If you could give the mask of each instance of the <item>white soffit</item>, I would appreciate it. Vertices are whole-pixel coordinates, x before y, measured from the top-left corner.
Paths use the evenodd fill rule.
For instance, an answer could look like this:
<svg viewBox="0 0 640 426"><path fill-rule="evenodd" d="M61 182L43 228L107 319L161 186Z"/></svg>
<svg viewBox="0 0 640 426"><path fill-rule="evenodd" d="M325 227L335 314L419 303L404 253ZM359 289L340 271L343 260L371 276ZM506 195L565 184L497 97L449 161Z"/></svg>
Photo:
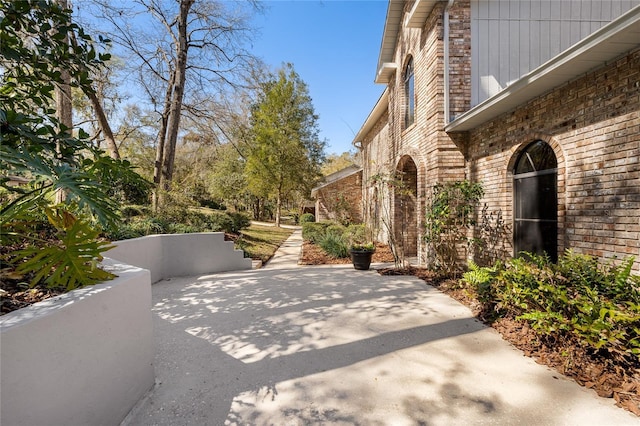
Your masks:
<svg viewBox="0 0 640 426"><path fill-rule="evenodd" d="M406 27L415 28L422 28L426 20L433 9L435 5L439 0L416 0L413 6L406 19L405 24Z"/></svg>
<svg viewBox="0 0 640 426"><path fill-rule="evenodd" d="M512 110L532 99L541 95L597 67L615 59L640 45L640 5L600 29L521 78L497 94L474 107L457 118L445 127L446 132L468 131L504 113Z"/></svg>
<svg viewBox="0 0 640 426"><path fill-rule="evenodd" d="M398 0L390 0L389 2L377 68L375 83L388 83L398 67L393 61L399 32L403 23L402 19L404 8L404 1ZM443 0L416 0L407 17L404 23L405 26L411 28L421 28L437 2Z"/></svg>
<svg viewBox="0 0 640 426"><path fill-rule="evenodd" d="M375 83L388 83L395 72L397 68L397 64L393 63L398 35L401 28L404 5L404 1L398 0L390 0L389 2L377 68ZM442 0L416 0L404 23L406 27L417 28L421 28L437 2Z"/></svg>
<svg viewBox="0 0 640 426"><path fill-rule="evenodd" d="M380 118L388 108L388 90L388 86L384 91L357 134L354 138L352 144L355 146L357 142L361 142L369 131L373 128Z"/></svg>
<svg viewBox="0 0 640 426"><path fill-rule="evenodd" d="M404 1L390 0L388 6L387 12L381 45L375 81L377 83L387 83L391 74L389 64L393 63L397 38L400 28L404 5ZM383 65L387 65L386 69Z"/></svg>

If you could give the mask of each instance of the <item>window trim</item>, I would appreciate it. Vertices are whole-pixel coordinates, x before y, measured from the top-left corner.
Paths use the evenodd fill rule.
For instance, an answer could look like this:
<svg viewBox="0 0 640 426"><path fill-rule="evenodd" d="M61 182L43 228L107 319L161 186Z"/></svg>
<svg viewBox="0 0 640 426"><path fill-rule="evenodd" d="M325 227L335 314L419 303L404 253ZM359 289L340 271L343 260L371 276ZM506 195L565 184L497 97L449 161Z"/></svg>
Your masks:
<svg viewBox="0 0 640 426"><path fill-rule="evenodd" d="M415 70L413 57L409 56L407 63L404 69L403 76L404 106L404 129L407 129L415 123L415 108L416 104L415 97Z"/></svg>

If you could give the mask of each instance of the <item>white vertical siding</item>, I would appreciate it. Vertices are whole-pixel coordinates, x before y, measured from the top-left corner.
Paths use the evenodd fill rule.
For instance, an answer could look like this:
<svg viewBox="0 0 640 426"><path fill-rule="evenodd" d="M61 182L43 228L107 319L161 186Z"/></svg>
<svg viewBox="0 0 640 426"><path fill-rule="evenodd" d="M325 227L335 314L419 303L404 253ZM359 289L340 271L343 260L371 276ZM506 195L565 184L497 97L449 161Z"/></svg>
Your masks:
<svg viewBox="0 0 640 426"><path fill-rule="evenodd" d="M635 7L640 6L640 0L471 0L472 62L472 105L476 105L497 93L508 85L618 17Z"/></svg>

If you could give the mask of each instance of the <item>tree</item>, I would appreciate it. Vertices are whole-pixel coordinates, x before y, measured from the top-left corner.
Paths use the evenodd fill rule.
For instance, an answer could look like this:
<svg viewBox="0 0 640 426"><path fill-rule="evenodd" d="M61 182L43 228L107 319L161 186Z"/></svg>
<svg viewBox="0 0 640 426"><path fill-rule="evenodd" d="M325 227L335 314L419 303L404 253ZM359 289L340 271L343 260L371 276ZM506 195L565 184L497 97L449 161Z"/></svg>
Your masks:
<svg viewBox="0 0 640 426"><path fill-rule="evenodd" d="M320 176L320 165L324 158L324 150L326 142L319 139L317 120L307 86L295 71L292 64L287 64L263 84L251 112L250 135L251 139L247 150L245 170L250 190L256 195L274 197L276 204L276 226L280 226L281 209L285 198L297 190L307 194Z"/></svg>
<svg viewBox="0 0 640 426"><path fill-rule="evenodd" d="M95 0L96 9L92 10L104 25L103 31L121 48L128 52L127 60L135 74L139 85L158 115L160 124L156 142L156 155L154 165L154 182L156 186L155 204L162 201L157 199L163 190L170 190L173 177L177 142L181 132L181 123L184 116L211 116L211 110L203 103L217 97L221 99L226 91L239 85L242 78L254 64L254 58L245 51L242 46L250 30L246 24L248 17L246 9L257 9L257 2L221 2L210 0L181 0L175 1L153 0L133 0L129 2L114 2L103 0ZM240 9L232 10L233 5Z"/></svg>
<svg viewBox="0 0 640 426"><path fill-rule="evenodd" d="M321 168L322 173L325 177L333 173L353 165L358 165L359 163L358 154L351 152L344 152L341 154L330 154Z"/></svg>
<svg viewBox="0 0 640 426"><path fill-rule="evenodd" d="M209 175L209 191L213 197L233 205L236 210L237 210L248 194L246 178L244 173L245 161L236 148L230 142L217 147L216 160Z"/></svg>
<svg viewBox="0 0 640 426"><path fill-rule="evenodd" d="M119 144L123 143L116 131L112 130L111 124L114 110L122 97L127 95L121 89L122 81L116 81L116 74L123 69L124 63L120 58L111 57L107 66L92 70L93 91L88 92L77 89L73 92L73 112L79 118L75 124L88 130L96 147L100 148L104 141L105 148L112 159L121 159ZM124 119L122 125L127 122Z"/></svg>
<svg viewBox="0 0 640 426"><path fill-rule="evenodd" d="M90 71L102 66L109 56L98 53L89 36L71 20L71 11L53 1L31 0L18 1L0 0L0 69L4 70L0 78L0 214L0 241L8 250L3 251L3 263L19 274L33 274L32 284L46 283L51 286L62 286L68 289L102 280L112 276L94 265L109 244L98 239L99 225L111 225L117 218L118 206L109 194L106 182L109 176L136 176L127 164L115 161L93 147L81 128L75 133L59 112L56 100L70 100L65 91L61 97L55 95L56 88L75 87L89 93L93 92ZM67 194L63 203L56 203L53 195L59 192ZM69 41L73 36L77 41L71 49Z"/></svg>

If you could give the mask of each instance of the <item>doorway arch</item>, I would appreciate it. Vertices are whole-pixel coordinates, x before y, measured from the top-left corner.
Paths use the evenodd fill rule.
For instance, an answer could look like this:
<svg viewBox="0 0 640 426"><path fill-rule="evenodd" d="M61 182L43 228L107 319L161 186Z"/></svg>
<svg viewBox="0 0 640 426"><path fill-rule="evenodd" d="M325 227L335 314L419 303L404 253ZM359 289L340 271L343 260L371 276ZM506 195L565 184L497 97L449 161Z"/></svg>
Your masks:
<svg viewBox="0 0 640 426"><path fill-rule="evenodd" d="M514 214L514 249L516 257L523 252L539 254L547 254L553 262L557 261L558 253L558 177L557 158L551 146L542 140L536 140L525 147L516 160L513 172Z"/></svg>
<svg viewBox="0 0 640 426"><path fill-rule="evenodd" d="M396 173L400 183L394 192L394 224L396 241L401 243L406 257L415 257L418 253L418 202L417 198L418 190L418 175L416 163L410 156L406 155L401 158L396 169Z"/></svg>

